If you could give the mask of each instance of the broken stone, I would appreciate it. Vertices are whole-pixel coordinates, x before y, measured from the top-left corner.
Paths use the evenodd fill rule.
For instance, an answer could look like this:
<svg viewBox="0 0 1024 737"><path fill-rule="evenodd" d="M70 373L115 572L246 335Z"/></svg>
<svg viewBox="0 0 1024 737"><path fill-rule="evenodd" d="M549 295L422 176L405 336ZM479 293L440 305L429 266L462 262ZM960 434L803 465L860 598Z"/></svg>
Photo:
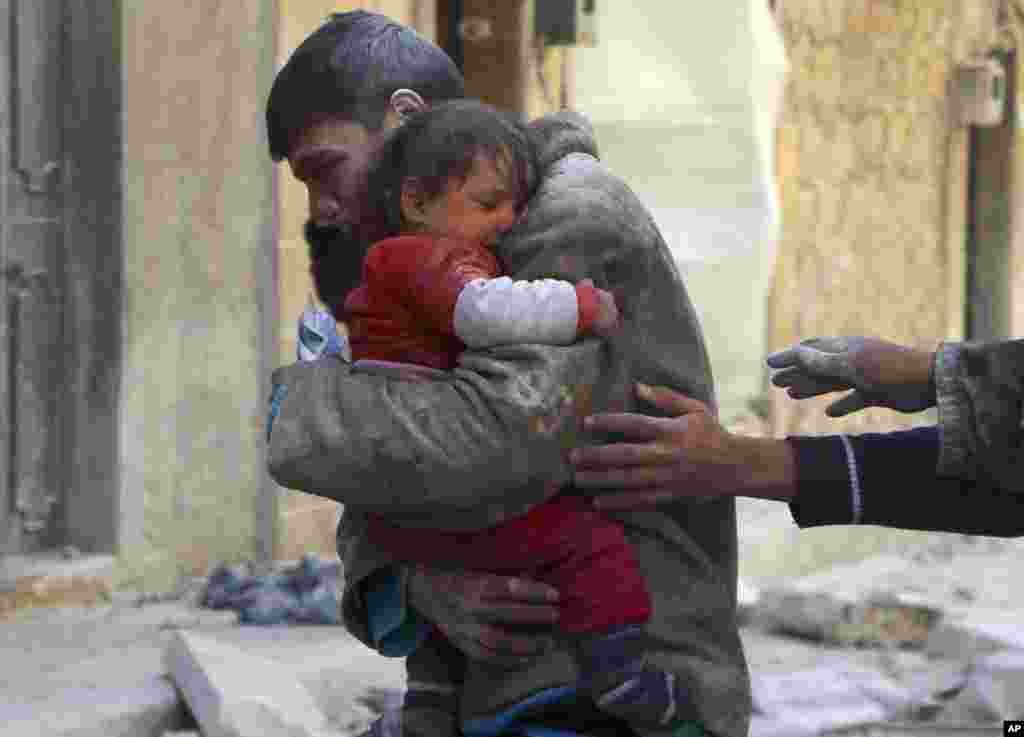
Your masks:
<svg viewBox="0 0 1024 737"><path fill-rule="evenodd" d="M945 722L995 722L1007 719L1024 719L1024 650L1009 650L979 657L967 672L965 686L941 713L940 719Z"/></svg>
<svg viewBox="0 0 1024 737"><path fill-rule="evenodd" d="M774 631L808 638L819 641L831 641L834 636L834 630L836 623L843 621L849 604L837 600L829 594L821 593L808 593L775 589L762 592L756 613L753 618L754 623L769 631Z"/></svg>
<svg viewBox="0 0 1024 737"><path fill-rule="evenodd" d="M922 647L941 618L941 612L936 608L900 598L890 594L872 596L862 603L845 600L828 593L793 590L771 590L761 595L753 621L767 629L820 641L846 645L879 645L913 647Z"/></svg>
<svg viewBox="0 0 1024 737"><path fill-rule="evenodd" d="M250 655L237 648L196 632L176 631L166 653L167 665L172 679L182 694L205 737L247 737L252 734L270 737L319 737L329 732L327 720L313 697L292 672L281 668L274 661Z"/></svg>
<svg viewBox="0 0 1024 737"><path fill-rule="evenodd" d="M930 634L942 618L942 612L936 608L923 604L915 603L899 596L890 594L883 594L871 597L866 601L846 611L847 620L837 623L834 633L837 642L857 644L890 645L919 648L924 646Z"/></svg>
<svg viewBox="0 0 1024 737"><path fill-rule="evenodd" d="M929 656L951 658L967 661L975 656L1007 649L1024 650L1024 626L1019 612L973 608L945 618L943 622L931 632L925 644L925 651Z"/></svg>

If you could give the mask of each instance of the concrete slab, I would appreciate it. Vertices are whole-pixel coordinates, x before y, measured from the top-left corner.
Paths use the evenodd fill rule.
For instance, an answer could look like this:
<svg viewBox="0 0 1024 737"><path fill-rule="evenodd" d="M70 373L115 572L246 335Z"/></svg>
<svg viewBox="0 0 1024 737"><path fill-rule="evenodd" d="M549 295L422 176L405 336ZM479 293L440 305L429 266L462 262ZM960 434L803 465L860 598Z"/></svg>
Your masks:
<svg viewBox="0 0 1024 737"><path fill-rule="evenodd" d="M220 642L274 662L281 671L287 669L312 694L332 730L352 734L364 730L382 710L379 697L405 691L404 659L385 657L368 648L341 628L328 626L282 627L265 627L245 626L202 631Z"/></svg>
<svg viewBox="0 0 1024 737"><path fill-rule="evenodd" d="M148 678L140 683L102 689L88 688L64 688L51 693L49 698L25 703L0 703L0 737L156 737L166 731L188 725L191 721L173 685L165 678Z"/></svg>
<svg viewBox="0 0 1024 737"><path fill-rule="evenodd" d="M19 611L0 628L0 735L12 734L1 729L17 715L19 727L45 715L67 713L68 724L103 725L102 709L93 716L87 693L127 707L120 713L128 720L134 712L139 727L131 737L161 737L163 725L149 716L146 698L139 701L139 684L158 682L168 673L163 660L165 651L178 629L193 630L274 662L277 670L289 670L309 691L334 730L355 733L372 723L378 711L366 705L375 688L393 693L405 689L403 660L383 657L361 644L340 627L324 626L288 627L239 627L235 612L218 612L170 601L135 606L133 597L119 597L117 604L94 607L83 606ZM168 715L168 724L186 712L169 681L165 680L167 699L157 702ZM96 734L114 734L110 728L98 726Z"/></svg>
<svg viewBox="0 0 1024 737"><path fill-rule="evenodd" d="M258 735L269 737L316 737L328 732L328 722L312 695L288 669L282 669L272 660L257 656L198 632L178 631L167 649L166 663L172 679L179 689L206 737L248 737Z"/></svg>

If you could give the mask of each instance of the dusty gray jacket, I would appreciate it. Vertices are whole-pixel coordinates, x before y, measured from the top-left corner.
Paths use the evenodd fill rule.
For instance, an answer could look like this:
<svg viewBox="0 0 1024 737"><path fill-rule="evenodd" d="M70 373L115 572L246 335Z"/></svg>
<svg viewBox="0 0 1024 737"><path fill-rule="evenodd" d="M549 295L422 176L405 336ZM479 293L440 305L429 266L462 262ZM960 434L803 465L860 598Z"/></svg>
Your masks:
<svg viewBox="0 0 1024 737"><path fill-rule="evenodd" d="M944 343L936 353L935 370L940 433L939 475L978 481L1009 491L1024 491L1024 406L1024 339L990 343Z"/></svg>
<svg viewBox="0 0 1024 737"><path fill-rule="evenodd" d="M623 322L619 336L609 341L586 340L570 346L514 345L464 353L449 377L404 381L390 375L361 372L335 358L278 369L274 381L288 386L269 439L269 470L282 486L335 499L347 505L338 540L346 565L345 621L353 633L369 644L360 586L368 576L392 563L362 535L361 512L379 512L399 524L445 529L481 528L519 514L552 495L571 475L563 452L581 439L580 418L595 411L651 411L638 405L631 387L634 381L668 385L713 405L712 377L700 327L672 257L653 220L631 190L600 163L589 125L579 116L564 114L542 120L542 182L524 217L499 245L498 254L508 272L520 280L547 277L576 281L588 277L615 294ZM737 542L734 500L718 499L704 502L681 502L649 511L616 514L637 554L653 597L654 613L646 629L655 643L649 656L654 665L674 671L694 703L681 717L700 720L712 733L734 737L746 735L751 707L749 678L736 623ZM539 680L568 684L578 680L572 658L563 650L537 664ZM464 694L481 717L509 702L517 685L509 684L509 691Z"/></svg>

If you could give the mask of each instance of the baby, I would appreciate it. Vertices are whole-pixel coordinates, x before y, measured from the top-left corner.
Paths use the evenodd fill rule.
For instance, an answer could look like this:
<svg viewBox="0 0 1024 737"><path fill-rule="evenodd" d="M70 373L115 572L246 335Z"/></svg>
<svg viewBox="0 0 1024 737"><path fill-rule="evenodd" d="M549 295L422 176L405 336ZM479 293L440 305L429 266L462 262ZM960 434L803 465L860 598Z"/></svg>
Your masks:
<svg viewBox="0 0 1024 737"><path fill-rule="evenodd" d="M378 194L388 236L370 247L364 259L362 284L345 300L351 359L410 363L442 370L453 368L461 350L513 343L568 344L585 335L608 336L619 318L613 297L586 280L576 284L558 280L515 281L504 275L492 247L524 211L537 175L534 152L525 127L492 108L474 101L458 101L412 116L387 139L370 173L370 191ZM508 574L527 574L560 590L560 628L579 642L580 687L602 711L633 723L651 723L672 706L671 685L665 673L641 668L641 627L651 614L651 602L642 573L620 525L596 512L580 497L562 492L521 516L484 530L468 532L396 527L383 517L369 517L368 538L402 562L463 567ZM437 666L441 634L435 632L427 643L408 658L409 690L405 709L415 702L417 688L435 694L458 685L458 665ZM449 645L444 659L455 657ZM536 684L539 691L553 684Z"/></svg>

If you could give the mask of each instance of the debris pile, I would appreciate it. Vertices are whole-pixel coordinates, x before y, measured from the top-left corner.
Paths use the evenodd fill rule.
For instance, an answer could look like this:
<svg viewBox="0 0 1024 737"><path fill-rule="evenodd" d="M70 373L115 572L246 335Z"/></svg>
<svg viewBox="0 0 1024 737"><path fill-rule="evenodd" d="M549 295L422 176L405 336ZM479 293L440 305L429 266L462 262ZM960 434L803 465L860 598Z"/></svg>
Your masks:
<svg viewBox="0 0 1024 737"><path fill-rule="evenodd" d="M238 611L240 624L275 625L284 624L307 625L316 624L341 625L339 606L340 600L340 563L324 561L314 555L306 555L295 566L261 576L250 573L246 566L219 566L211 573L201 600L203 606L214 609Z"/></svg>
<svg viewBox="0 0 1024 737"><path fill-rule="evenodd" d="M913 557L879 556L759 591L747 582L744 587L744 639L751 668L755 709L750 737L810 737L814 735L923 734L937 734L963 728L958 734L999 734L1003 719L1024 719L1024 613L1012 605L1013 592L1002 592L966 575L973 543L967 540L940 572L931 569L931 555ZM998 555L975 555L990 566L1001 558L1006 568L1019 570L1020 560L993 549ZM995 581L1000 569L988 568Z"/></svg>

